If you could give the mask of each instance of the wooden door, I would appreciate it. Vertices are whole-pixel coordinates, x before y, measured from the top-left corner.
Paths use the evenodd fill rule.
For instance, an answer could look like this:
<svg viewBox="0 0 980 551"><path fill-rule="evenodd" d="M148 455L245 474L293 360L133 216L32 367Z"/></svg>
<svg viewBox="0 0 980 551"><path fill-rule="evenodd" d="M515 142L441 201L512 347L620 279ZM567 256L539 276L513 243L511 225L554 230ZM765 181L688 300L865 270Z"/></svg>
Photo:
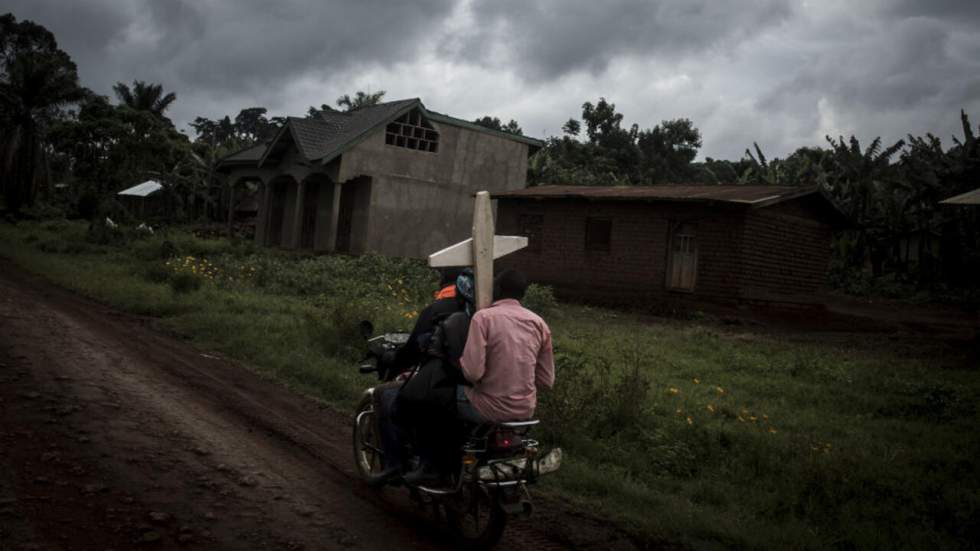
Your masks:
<svg viewBox="0 0 980 551"><path fill-rule="evenodd" d="M696 282L697 272L697 243L696 226L692 224L678 224L673 232L671 242L671 253L669 265L669 275L668 288L679 290L693 291Z"/></svg>

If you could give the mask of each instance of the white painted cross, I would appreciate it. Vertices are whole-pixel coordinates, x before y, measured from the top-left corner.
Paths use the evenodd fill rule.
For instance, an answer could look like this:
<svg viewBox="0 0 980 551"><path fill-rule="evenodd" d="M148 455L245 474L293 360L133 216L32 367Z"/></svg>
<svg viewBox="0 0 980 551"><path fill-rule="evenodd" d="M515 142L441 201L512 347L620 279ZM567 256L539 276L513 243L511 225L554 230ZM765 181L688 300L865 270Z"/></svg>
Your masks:
<svg viewBox="0 0 980 551"><path fill-rule="evenodd" d="M435 268L473 266L475 279L475 301L477 310L489 306L492 300L493 276L493 260L514 252L527 246L529 238L521 236L494 236L494 223L490 197L488 191L480 191L475 195L472 231L473 237L429 255L428 260L429 266Z"/></svg>

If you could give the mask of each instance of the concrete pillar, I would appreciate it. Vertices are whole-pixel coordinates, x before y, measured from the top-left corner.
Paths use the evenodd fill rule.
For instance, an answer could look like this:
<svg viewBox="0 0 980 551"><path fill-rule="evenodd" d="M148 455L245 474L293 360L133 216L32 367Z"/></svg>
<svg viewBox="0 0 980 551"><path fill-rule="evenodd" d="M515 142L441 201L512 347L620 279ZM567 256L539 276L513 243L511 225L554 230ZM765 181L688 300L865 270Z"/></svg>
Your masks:
<svg viewBox="0 0 980 551"><path fill-rule="evenodd" d="M306 181L296 182L296 196L293 209L290 213L291 217L289 224L291 231L288 242L289 244L288 248L298 250L301 244L303 217Z"/></svg>
<svg viewBox="0 0 980 551"><path fill-rule="evenodd" d="M340 201L342 190L341 184L332 182L330 196L330 213L327 222L327 227L324 250L332 252L336 250L337 231L338 227L340 205Z"/></svg>
<svg viewBox="0 0 980 551"><path fill-rule="evenodd" d="M261 197L256 220L255 237L255 243L260 246L266 246L267 233L269 218L271 195L271 187L270 183L260 181L261 190L260 193Z"/></svg>

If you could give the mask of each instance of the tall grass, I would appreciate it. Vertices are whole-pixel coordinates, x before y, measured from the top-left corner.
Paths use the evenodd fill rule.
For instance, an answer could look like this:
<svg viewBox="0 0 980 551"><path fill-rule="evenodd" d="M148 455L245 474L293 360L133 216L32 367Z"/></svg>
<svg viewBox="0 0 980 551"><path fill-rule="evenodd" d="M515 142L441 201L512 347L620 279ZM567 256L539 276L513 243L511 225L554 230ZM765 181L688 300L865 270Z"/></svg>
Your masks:
<svg viewBox="0 0 980 551"><path fill-rule="evenodd" d="M965 365L961 352L940 343L869 336L859 340L818 338L727 329L704 321L670 321L556 303L547 288L534 288L527 304L547 317L556 339L557 386L541 396L542 439L567 448L567 465L544 485L571 501L601 511L653 539L665 539L698 548L855 548L971 548L980 538L980 439L977 432L980 372ZM360 345L355 322L370 317L381 330L408 329L436 286L433 274L419 262L378 257L310 257L257 249L246 243L198 239L180 230L164 235L128 235L98 245L78 223L0 225L0 253L56 282L126 310L158 317L161 324L201 345L243 360L266 375L346 409L368 382L353 369ZM172 282L178 277L199 279L200 288L178 291Z"/></svg>

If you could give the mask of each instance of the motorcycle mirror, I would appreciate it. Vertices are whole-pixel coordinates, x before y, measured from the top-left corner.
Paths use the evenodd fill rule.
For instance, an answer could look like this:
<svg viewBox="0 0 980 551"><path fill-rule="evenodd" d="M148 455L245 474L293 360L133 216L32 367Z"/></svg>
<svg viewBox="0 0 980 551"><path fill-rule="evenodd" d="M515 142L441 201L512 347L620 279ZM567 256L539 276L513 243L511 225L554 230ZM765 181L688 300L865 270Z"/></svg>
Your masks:
<svg viewBox="0 0 980 551"><path fill-rule="evenodd" d="M363 320L358 324L358 328L360 333L365 339L369 338L373 334L374 330L373 324L367 320Z"/></svg>

